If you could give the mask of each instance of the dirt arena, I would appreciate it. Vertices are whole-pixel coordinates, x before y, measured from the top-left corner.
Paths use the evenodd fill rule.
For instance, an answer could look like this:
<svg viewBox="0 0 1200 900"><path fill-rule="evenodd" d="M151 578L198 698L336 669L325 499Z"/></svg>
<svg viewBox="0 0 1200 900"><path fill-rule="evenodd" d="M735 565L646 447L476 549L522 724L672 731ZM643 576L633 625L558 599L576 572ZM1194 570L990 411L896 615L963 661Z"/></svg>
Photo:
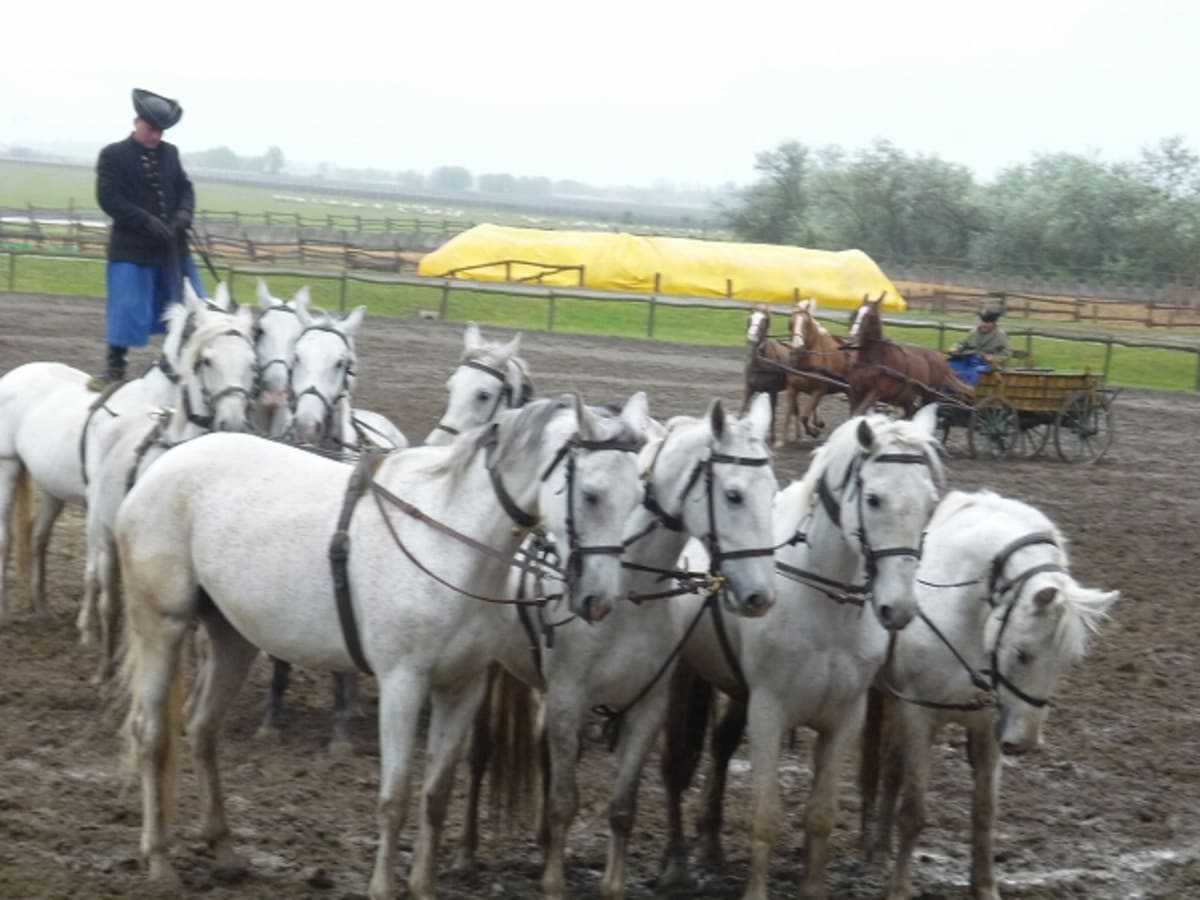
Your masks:
<svg viewBox="0 0 1200 900"><path fill-rule="evenodd" d="M958 457L948 463L951 487L991 489L1039 504L1072 540L1074 573L1089 586L1121 589L1123 597L1083 665L1067 678L1056 698L1041 752L1005 764L997 848L1003 894L1011 898L1200 897L1200 599L1195 582L1200 559L1200 397L1124 392L1117 402L1117 443L1096 467L1069 467L1049 455L1030 463L985 464ZM115 721L106 694L88 685L95 659L76 646L73 619L82 588L82 516L64 514L50 548L51 623L29 619L24 584L16 586L17 621L0 631L0 898L125 898L151 895L137 861L140 814L138 790L121 791ZM378 753L370 685L353 758L333 758L324 751L329 732L328 679L297 670L283 742L255 741L269 668L262 661L229 718L221 757L229 810L239 849L251 858L252 875L236 886L213 882L198 833L194 779L186 770L173 855L190 896L276 898L363 898L373 857ZM655 416L701 412L713 395L739 405L742 353L648 342L530 333L522 341L539 393L576 388L593 402L623 399L634 389L646 389ZM444 403L444 384L461 346L462 325L369 317L359 344L358 404L387 414L416 442L434 425ZM102 360L103 306L99 301L0 294L0 372L33 360L56 360L91 369ZM916 871L923 898L965 897L969 861L967 771L960 734L950 733L942 742ZM479 873L468 878L448 871L462 805L457 801L443 858L442 897L536 897L540 859L529 829L486 827ZM579 896L593 895L603 869L610 764L600 744L588 743L582 765L582 806L571 837L570 882ZM808 782L808 742L804 735L786 755L782 783L789 822L774 858L773 896L794 897L799 883L801 815ZM830 876L831 896L861 900L881 896L882 881L857 854L857 798L848 766ZM737 897L745 871L748 769L743 752L734 761L727 827L728 872L703 876L687 897ZM647 768L631 863L630 897L651 898L664 827L656 757ZM806 445L781 452L775 467L781 482L801 475L811 448ZM845 416L845 403L826 401L833 422Z"/></svg>

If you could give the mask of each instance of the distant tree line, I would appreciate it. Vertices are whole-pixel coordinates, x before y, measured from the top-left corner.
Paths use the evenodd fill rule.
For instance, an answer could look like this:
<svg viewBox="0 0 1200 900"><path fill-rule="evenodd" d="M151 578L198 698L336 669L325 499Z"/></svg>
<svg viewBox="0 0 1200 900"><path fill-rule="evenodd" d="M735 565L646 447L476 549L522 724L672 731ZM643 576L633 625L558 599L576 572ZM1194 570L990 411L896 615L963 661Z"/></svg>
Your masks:
<svg viewBox="0 0 1200 900"><path fill-rule="evenodd" d="M278 174L285 169L286 161L282 150L277 146L270 147L263 155L242 157L226 146L184 154L185 165L230 171L253 172L269 174Z"/></svg>
<svg viewBox="0 0 1200 900"><path fill-rule="evenodd" d="M1041 155L1001 172L990 182L980 183L966 167L934 157L908 154L883 139L853 152L835 146L816 149L790 141L757 156L757 180L722 207L726 224L743 240L831 249L859 248L879 258L918 262L959 261L986 268L1138 278L1182 278L1195 282L1200 274L1200 159L1178 136L1142 150L1137 160L1109 164L1092 157L1068 154Z"/></svg>

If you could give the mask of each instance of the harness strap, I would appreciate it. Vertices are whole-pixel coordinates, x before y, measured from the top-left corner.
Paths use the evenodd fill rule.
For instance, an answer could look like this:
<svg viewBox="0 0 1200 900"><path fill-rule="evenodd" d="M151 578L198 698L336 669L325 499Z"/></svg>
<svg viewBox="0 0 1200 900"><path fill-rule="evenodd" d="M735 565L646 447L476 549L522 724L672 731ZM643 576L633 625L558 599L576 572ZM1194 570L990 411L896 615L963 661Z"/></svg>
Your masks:
<svg viewBox="0 0 1200 900"><path fill-rule="evenodd" d="M348 530L352 516L359 500L372 484L375 473L385 456L379 453L365 453L356 464L349 479L336 530L331 540L329 551L338 615L347 649L357 668L367 674L374 674L364 655L352 604L348 574L348 560L350 545Z"/></svg>
<svg viewBox="0 0 1200 900"><path fill-rule="evenodd" d="M102 409L115 418L118 414L106 405L109 398L128 382L120 381L108 384L90 405L80 434L79 445L80 463L83 483L86 487L89 481L87 471L87 439L90 426L93 417L98 410Z"/></svg>
<svg viewBox="0 0 1200 900"><path fill-rule="evenodd" d="M724 621L724 617L718 597L719 591L714 591L706 597L705 605L711 608L713 622L720 647L744 697L749 697L750 691L744 672L731 643Z"/></svg>
<svg viewBox="0 0 1200 900"><path fill-rule="evenodd" d="M504 487L500 474L490 462L498 444L499 428L497 423L493 422L479 439L478 447L485 450L488 474L495 494L506 514L520 527L530 529L538 524L539 518L528 513L519 507Z"/></svg>
<svg viewBox="0 0 1200 900"><path fill-rule="evenodd" d="M134 458L126 474L125 489L126 495L131 491L140 473L140 468L144 457L151 447L161 442L166 423L165 417L160 416L135 449Z"/></svg>

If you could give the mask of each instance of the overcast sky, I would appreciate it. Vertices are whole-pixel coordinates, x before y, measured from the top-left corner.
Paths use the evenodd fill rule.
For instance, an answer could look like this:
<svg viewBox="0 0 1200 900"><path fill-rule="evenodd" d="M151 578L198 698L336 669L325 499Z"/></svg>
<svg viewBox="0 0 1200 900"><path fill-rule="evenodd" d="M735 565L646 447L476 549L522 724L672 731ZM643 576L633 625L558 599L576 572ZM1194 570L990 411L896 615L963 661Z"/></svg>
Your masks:
<svg viewBox="0 0 1200 900"><path fill-rule="evenodd" d="M532 0L263 3L223 0L163 4L59 0L8 4L0 41L6 85L0 91L0 144L57 141L107 142L124 136L132 116L128 90L138 85L180 99L186 114L168 136L185 151L227 145L245 156L278 144L291 161L427 171L438 164L461 164L474 171L575 178L598 184L648 184L661 178L689 186L751 181L755 154L788 139L855 148L883 136L904 149L963 163L985 178L1038 152L1094 152L1106 160L1134 157L1140 147L1177 133L1200 150L1200 2L1012 0L1002 3L875 0L693 2Z"/></svg>

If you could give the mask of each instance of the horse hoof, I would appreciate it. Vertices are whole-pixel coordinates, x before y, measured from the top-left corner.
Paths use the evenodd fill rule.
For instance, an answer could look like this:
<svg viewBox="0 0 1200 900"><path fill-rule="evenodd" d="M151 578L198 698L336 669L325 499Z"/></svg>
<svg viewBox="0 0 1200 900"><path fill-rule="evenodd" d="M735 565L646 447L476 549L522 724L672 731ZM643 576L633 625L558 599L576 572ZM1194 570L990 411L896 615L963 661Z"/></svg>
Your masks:
<svg viewBox="0 0 1200 900"><path fill-rule="evenodd" d="M478 870L478 863L476 858L473 853L461 852L457 856L452 867L452 871L457 874L464 877L471 877L477 874Z"/></svg>
<svg viewBox="0 0 1200 900"><path fill-rule="evenodd" d="M328 746L328 752L330 756L341 759L353 758L355 755L354 743L348 738L344 737L339 737L331 740Z"/></svg>
<svg viewBox="0 0 1200 900"><path fill-rule="evenodd" d="M153 884L166 892L177 891L181 892L183 888L182 882L174 868L165 856L155 855L148 860L148 877Z"/></svg>
<svg viewBox="0 0 1200 900"><path fill-rule="evenodd" d="M263 741L282 742L282 731L277 724L262 723L254 734L255 741Z"/></svg>
<svg viewBox="0 0 1200 900"><path fill-rule="evenodd" d="M213 866L212 871L213 878L218 881L227 884L237 883L245 879L249 873L249 864L245 859L232 851L226 851L219 854Z"/></svg>
<svg viewBox="0 0 1200 900"><path fill-rule="evenodd" d="M658 889L668 891L680 891L688 889L692 886L692 879L687 867L686 860L675 858L666 861L657 879L656 885Z"/></svg>

